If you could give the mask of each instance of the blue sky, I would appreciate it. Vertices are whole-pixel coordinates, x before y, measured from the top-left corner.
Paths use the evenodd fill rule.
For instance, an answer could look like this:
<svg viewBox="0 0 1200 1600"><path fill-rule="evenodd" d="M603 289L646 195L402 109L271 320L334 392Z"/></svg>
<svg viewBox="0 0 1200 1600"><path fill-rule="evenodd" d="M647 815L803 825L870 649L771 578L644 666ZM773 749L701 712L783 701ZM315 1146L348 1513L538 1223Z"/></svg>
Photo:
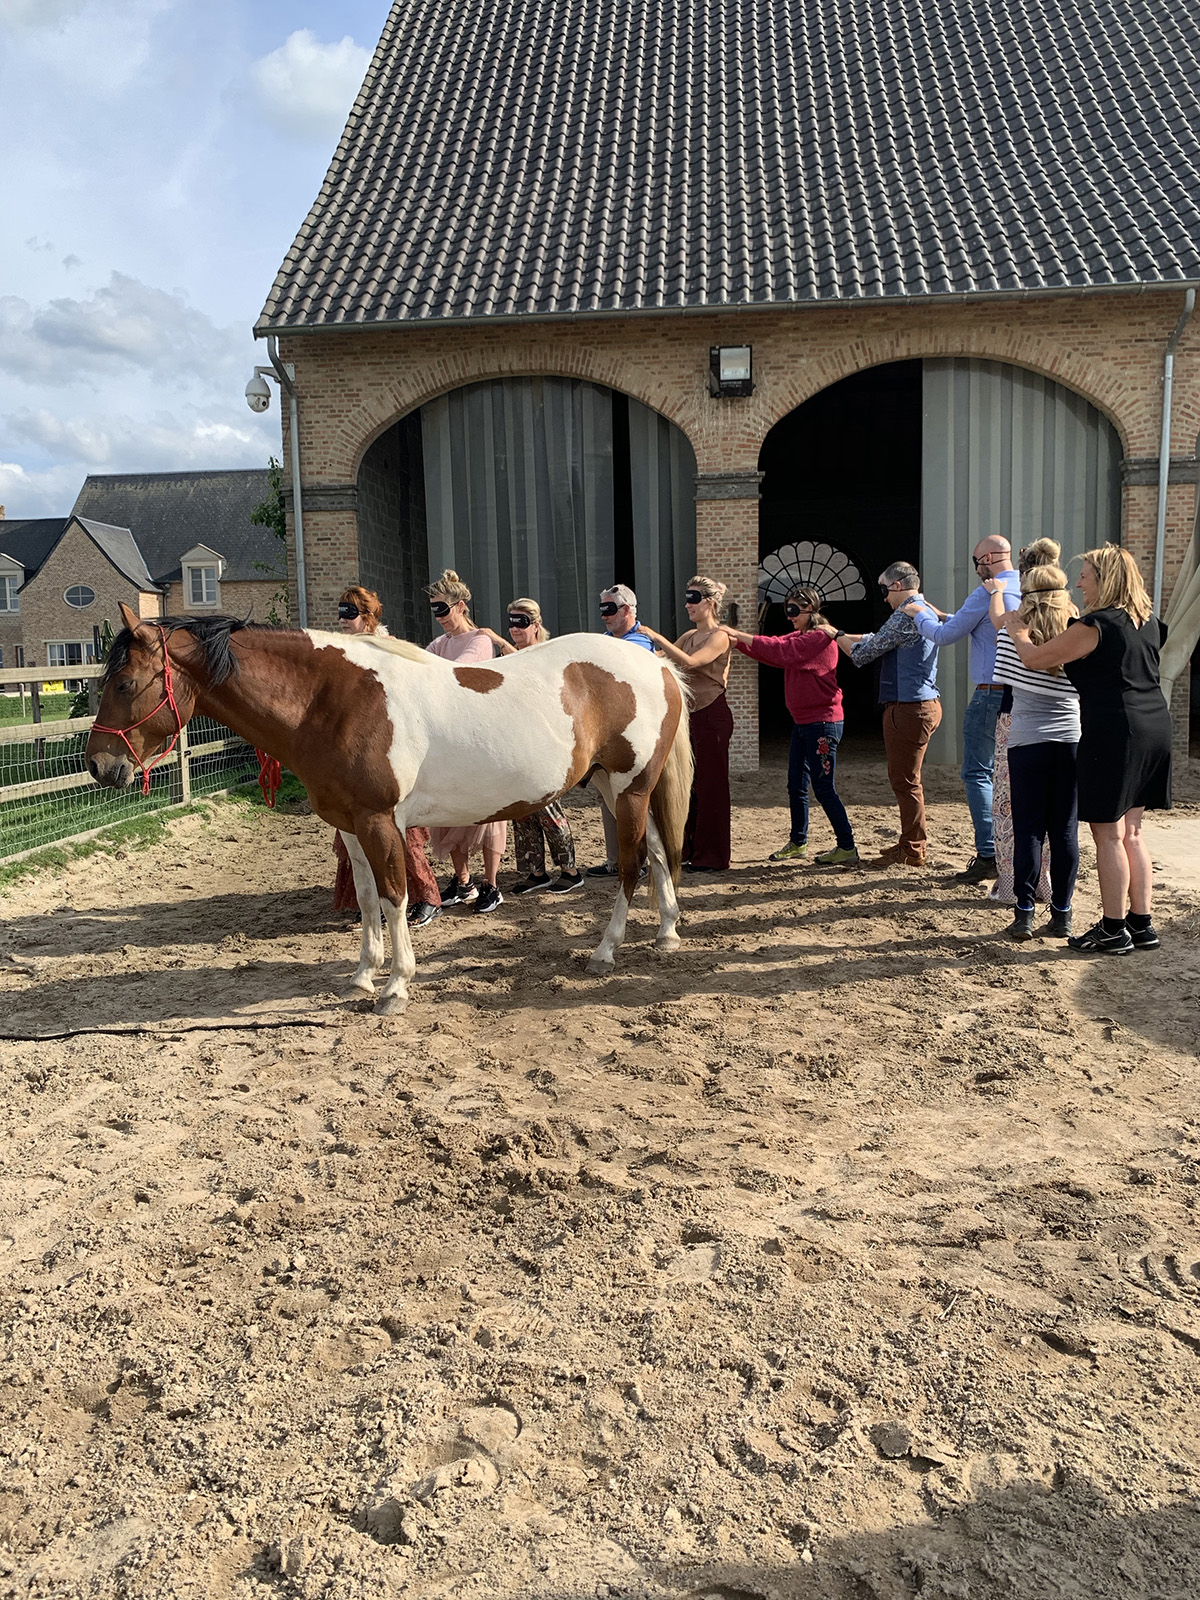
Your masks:
<svg viewBox="0 0 1200 1600"><path fill-rule="evenodd" d="M10 517L66 514L88 472L217 468L261 464L279 449L278 407L256 418L242 396L253 365L267 357L250 332L278 266L313 199L389 10L389 0L49 0L0 0L0 95L6 111L0 166L0 497Z"/></svg>

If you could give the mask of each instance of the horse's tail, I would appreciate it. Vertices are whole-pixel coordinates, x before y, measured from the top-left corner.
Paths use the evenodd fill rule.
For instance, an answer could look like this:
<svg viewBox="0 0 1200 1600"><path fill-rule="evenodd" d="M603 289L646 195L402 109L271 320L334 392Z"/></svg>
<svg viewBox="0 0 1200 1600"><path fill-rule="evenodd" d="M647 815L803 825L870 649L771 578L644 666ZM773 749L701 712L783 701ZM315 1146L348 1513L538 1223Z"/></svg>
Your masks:
<svg viewBox="0 0 1200 1600"><path fill-rule="evenodd" d="M681 686L681 703L678 723L672 743L650 798L650 809L664 846L672 881L677 884L680 878L684 832L689 811L694 765L686 693ZM651 874L651 899L654 904L653 878Z"/></svg>

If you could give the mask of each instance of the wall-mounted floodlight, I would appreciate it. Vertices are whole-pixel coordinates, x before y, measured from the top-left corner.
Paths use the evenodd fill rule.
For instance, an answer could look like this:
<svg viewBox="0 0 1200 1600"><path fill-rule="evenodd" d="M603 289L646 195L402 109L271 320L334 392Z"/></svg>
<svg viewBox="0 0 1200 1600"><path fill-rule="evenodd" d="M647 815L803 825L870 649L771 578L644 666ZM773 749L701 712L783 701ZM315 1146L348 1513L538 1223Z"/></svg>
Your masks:
<svg viewBox="0 0 1200 1600"><path fill-rule="evenodd" d="M754 393L752 374L752 347L748 346L711 347L709 385L711 397L748 397Z"/></svg>

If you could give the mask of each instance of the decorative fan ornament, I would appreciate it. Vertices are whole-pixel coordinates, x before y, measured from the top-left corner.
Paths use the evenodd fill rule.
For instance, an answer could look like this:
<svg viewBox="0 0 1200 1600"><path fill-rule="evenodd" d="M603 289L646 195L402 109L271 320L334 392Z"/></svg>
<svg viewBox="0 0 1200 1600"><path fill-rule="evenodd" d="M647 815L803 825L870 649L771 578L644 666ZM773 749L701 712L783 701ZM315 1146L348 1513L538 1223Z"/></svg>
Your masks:
<svg viewBox="0 0 1200 1600"><path fill-rule="evenodd" d="M864 599L866 592L858 570L849 556L828 544L805 540L778 548L763 559L758 571L758 594L760 607L783 602L794 587L803 585L815 588L822 596L822 605Z"/></svg>

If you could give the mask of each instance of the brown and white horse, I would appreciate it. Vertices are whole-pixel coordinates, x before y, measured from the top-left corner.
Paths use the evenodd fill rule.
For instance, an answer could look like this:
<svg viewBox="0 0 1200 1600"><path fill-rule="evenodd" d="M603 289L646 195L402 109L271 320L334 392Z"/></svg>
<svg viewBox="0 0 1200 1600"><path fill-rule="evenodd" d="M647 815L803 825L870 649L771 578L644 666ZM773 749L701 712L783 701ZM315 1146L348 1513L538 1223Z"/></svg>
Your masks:
<svg viewBox="0 0 1200 1600"><path fill-rule="evenodd" d="M362 919L362 956L351 986L370 995L385 954L378 908L381 904L391 936L392 967L376 1009L388 1014L404 1006L415 965L408 922L402 830L410 825L463 825L527 816L589 775L617 818L619 841L619 887L612 917L587 966L592 973L611 971L647 851L659 914L658 949L678 949L677 879L693 768L683 690L673 669L645 650L604 636L567 635L482 666L456 666L406 641L257 627L227 617L142 620L122 604L124 627L111 646L98 715L86 748L88 768L99 783L119 788L150 767L196 711L212 716L282 763L303 782L315 813L341 832L352 860Z"/></svg>

